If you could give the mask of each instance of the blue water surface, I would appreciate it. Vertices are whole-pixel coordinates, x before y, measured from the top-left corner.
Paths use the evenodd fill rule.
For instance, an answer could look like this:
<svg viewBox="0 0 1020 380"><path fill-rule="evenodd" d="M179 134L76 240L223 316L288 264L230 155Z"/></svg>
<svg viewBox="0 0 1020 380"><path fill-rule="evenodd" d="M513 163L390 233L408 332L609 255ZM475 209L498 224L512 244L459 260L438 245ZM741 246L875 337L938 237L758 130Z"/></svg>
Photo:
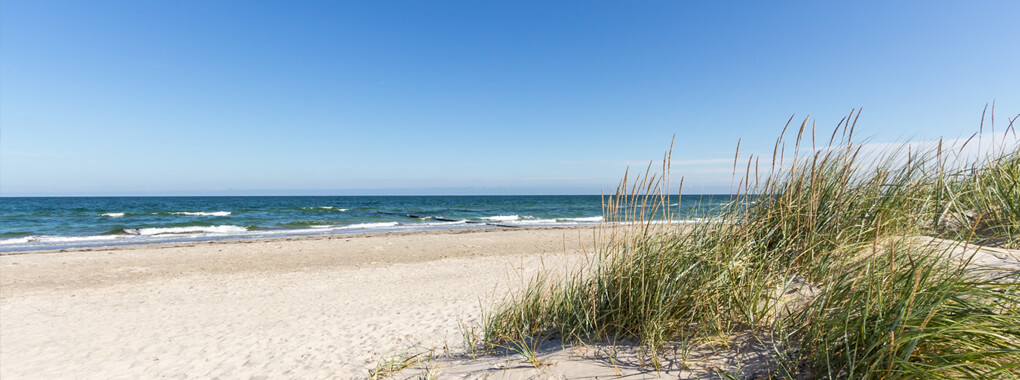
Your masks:
<svg viewBox="0 0 1020 380"><path fill-rule="evenodd" d="M602 223L603 197L595 195L573 195L569 196L255 196L233 197L48 197L0 198L0 252L46 249L57 249L122 244L209 240L436 229L590 225ZM728 195L685 195L681 201L671 197L670 206L678 220L699 220L730 200Z"/></svg>

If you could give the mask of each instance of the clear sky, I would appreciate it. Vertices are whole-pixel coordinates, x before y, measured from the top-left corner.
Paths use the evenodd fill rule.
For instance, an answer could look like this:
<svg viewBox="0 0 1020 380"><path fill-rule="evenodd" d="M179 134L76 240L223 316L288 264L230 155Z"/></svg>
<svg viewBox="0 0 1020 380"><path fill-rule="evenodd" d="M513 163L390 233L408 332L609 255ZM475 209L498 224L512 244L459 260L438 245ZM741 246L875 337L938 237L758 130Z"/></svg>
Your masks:
<svg viewBox="0 0 1020 380"><path fill-rule="evenodd" d="M771 153L773 141L790 115L815 117L820 129L829 129L854 107L864 107L857 133L878 142L961 137L976 132L984 104L996 101L998 124L1020 112L1020 1L858 1L854 2L562 1L87 1L0 1L0 195L317 194L592 194L614 187L628 165L640 167L661 156L675 134L673 177L686 176L685 192L728 192L734 146L743 137L741 152Z"/></svg>

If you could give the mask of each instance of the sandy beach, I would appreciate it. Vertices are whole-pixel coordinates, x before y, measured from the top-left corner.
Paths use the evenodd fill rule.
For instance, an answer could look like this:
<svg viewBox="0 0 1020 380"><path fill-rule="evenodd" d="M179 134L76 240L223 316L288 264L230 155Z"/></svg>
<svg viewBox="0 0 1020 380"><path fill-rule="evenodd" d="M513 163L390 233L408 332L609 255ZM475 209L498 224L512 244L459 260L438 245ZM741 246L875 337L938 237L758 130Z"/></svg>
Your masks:
<svg viewBox="0 0 1020 380"><path fill-rule="evenodd" d="M554 341L545 344L539 359L552 364L538 369L514 355L471 357L464 343L463 326L477 326L482 311L543 270L556 275L583 262L595 244L596 228L465 230L357 235L86 249L63 252L33 252L0 256L0 375L3 379L274 378L362 379L390 359L406 355L434 355L434 360L417 360L404 370L389 374L396 378L418 378L424 374L440 374L439 378L681 378L718 377L717 369L735 369L746 374L766 373L773 360L762 342L736 337L726 348L696 351L682 363L666 356L658 373L636 347L563 346ZM1020 251L955 246L953 257L975 257L974 266L1000 273L1020 269ZM917 244L948 244L943 240L923 238Z"/></svg>
<svg viewBox="0 0 1020 380"><path fill-rule="evenodd" d="M471 230L142 246L60 252L38 252L0 256L0 377L7 379L62 378L96 379L133 378L364 378L384 356L415 349L464 351L460 325L478 322L480 306L544 268L553 270L571 265L592 244L593 230L558 229Z"/></svg>
<svg viewBox="0 0 1020 380"><path fill-rule="evenodd" d="M577 378L617 377L622 373L627 378L695 378L712 372L678 371L680 363L671 363L673 370L658 373L630 346L613 347L614 362L607 361L605 347L565 347L553 341L543 345L542 359L557 364L537 369L513 354L472 357L464 342L464 326L477 326L482 311L520 287L541 271L558 276L589 258L598 235L596 228L563 228L461 230L308 237L284 239L127 246L0 255L0 379L268 378L365 379L383 363L401 355L432 355L436 358L388 375L394 378L416 378L436 368L443 378ZM712 356L708 368L760 360L758 353L750 349L744 355Z"/></svg>

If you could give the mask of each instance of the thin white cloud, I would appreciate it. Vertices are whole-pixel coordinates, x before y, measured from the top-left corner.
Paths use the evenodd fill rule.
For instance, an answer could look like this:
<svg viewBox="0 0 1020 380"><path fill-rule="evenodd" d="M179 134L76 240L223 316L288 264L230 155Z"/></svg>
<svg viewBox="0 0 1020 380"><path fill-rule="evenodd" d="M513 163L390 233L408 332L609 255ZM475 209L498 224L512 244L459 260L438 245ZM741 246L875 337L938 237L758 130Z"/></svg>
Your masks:
<svg viewBox="0 0 1020 380"><path fill-rule="evenodd" d="M999 154L1016 151L1020 146L1020 138L1012 134L999 133L988 133L962 138L898 142L883 142L855 144L853 148L861 150L858 157L867 159L862 161L864 170L884 163L901 164L906 162L908 154L925 153L935 155L941 142L943 159L951 168L978 163L987 158ZM736 167L734 171L734 158L712 158L671 161L671 176L677 178L681 176L703 181L712 178L708 182L718 182L719 178L727 177L740 178L746 174L749 156L751 159L751 172L758 164L760 176L768 175L768 170L772 164L772 151L765 154L754 152L743 152L736 162ZM776 157L776 168L781 169L781 165L787 167L794 162L794 149L788 145L784 156ZM809 147L800 151L801 160L810 157L815 152L823 152L839 149L845 149L845 146L830 146L813 149ZM649 165L649 161L612 161L613 164L642 170ZM652 171L661 170L662 161L652 161ZM893 157L893 162L883 160L887 157Z"/></svg>
<svg viewBox="0 0 1020 380"><path fill-rule="evenodd" d="M908 153L915 154L921 153L930 154L937 154L940 146L944 159L949 160L951 164L972 164L986 158L1014 151L1020 148L1020 138L1015 134L985 133L975 135L971 137L936 140L929 140L905 142L864 143L855 146L860 149L859 156L877 158L895 155L905 159ZM816 149L821 152L843 148L837 146Z"/></svg>
<svg viewBox="0 0 1020 380"><path fill-rule="evenodd" d="M597 165L608 166L631 167L647 166L650 162L654 166L661 166L662 160L640 161L642 160L610 160L602 159L600 160L572 161L561 161L555 163L562 165ZM671 166L687 166L710 165L723 165L727 164L732 165L733 161L732 157L728 158L710 158L702 159L674 160L670 161Z"/></svg>

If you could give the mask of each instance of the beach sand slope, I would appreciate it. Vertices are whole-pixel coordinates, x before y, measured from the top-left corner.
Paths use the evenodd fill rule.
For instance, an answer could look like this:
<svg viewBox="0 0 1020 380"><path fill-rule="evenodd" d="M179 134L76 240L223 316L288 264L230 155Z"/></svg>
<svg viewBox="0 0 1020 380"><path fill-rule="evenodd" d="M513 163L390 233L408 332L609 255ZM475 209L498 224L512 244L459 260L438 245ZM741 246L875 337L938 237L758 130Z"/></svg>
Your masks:
<svg viewBox="0 0 1020 380"><path fill-rule="evenodd" d="M534 275L543 265L548 269L567 265L580 255L580 241L591 242L591 230L558 229L435 232L192 244L172 246L124 247L86 251L19 254L0 256L0 379L73 378L82 379L143 378L365 378L381 357L410 349L433 348L438 350L463 351L461 324L477 324L480 305Z"/></svg>

